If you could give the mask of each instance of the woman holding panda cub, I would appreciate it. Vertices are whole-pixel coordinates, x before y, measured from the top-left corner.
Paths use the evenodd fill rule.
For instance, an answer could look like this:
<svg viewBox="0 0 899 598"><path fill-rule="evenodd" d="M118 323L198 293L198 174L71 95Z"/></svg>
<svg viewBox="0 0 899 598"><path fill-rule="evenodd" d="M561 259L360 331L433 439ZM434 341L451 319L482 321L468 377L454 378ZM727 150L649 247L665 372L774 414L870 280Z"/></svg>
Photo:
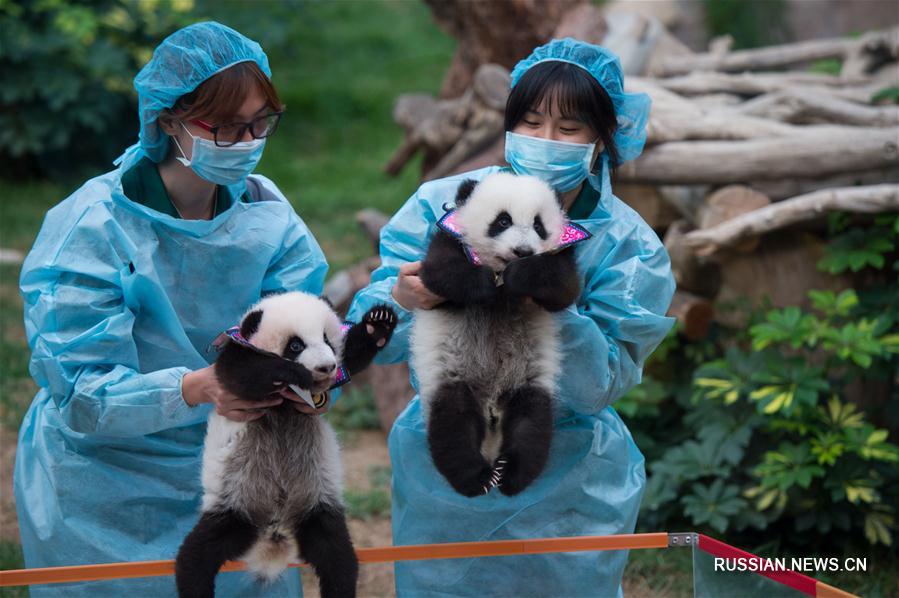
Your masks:
<svg viewBox="0 0 899 598"><path fill-rule="evenodd" d="M456 492L432 463L420 398L416 395L394 424L389 441L393 473L393 532L395 545L633 533L645 483L644 458L611 404L640 381L643 364L674 324L665 314L675 289L668 255L655 233L634 211L611 193L610 170L642 152L650 103L648 96L623 92L623 76L618 58L606 49L570 39L554 40L539 48L515 67L505 115L505 157L515 174L537 176L555 189L569 220L593 234L575 249L582 290L575 304L554 314L562 352L550 454L543 473L520 493L509 496L496 490L472 499ZM408 562L396 565L396 587L399 596L621 596L620 582L627 558L626 550L475 559ZM434 309L445 300L428 289L420 279L421 263L439 221L465 179L481 180L502 168L489 167L423 184L381 231L381 267L373 273L370 285L357 294L348 317L354 319L379 302L395 306L400 318L392 340L375 362L392 363L408 360L413 311ZM412 371L413 386L433 372Z"/></svg>
<svg viewBox="0 0 899 598"><path fill-rule="evenodd" d="M287 391L264 402L245 402L227 392L214 376L208 345L265 294L301 290L320 295L328 265L315 238L273 182L253 173L269 136L275 132L283 107L272 84L268 59L259 44L216 22L188 25L165 39L135 79L140 115L140 141L123 153L115 170L92 179L50 211L20 273L26 329L32 352L30 372L41 387L22 423L18 441L14 485L24 557L28 568L171 558L199 516L201 455L210 409L236 422L261 418L263 409L290 400L299 412L320 414ZM31 587L32 596L175 596L172 576ZM297 595L302 590L295 571L264 587L246 573L222 573L217 579L219 595Z"/></svg>

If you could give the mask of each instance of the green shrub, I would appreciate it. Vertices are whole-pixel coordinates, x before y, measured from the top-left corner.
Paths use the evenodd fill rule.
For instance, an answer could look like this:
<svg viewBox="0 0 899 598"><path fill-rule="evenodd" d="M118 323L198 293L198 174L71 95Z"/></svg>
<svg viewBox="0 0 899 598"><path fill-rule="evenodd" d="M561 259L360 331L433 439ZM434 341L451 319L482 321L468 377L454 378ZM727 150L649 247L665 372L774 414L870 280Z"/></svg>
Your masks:
<svg viewBox="0 0 899 598"><path fill-rule="evenodd" d="M745 331L719 331L708 340L688 346L673 332L647 366L648 381L622 399L622 411L647 459L648 479L640 524L647 529L671 529L682 525L750 543L766 538L765 530L776 529L783 544L804 550L824 544L827 534L842 533L855 545L892 545L896 526L895 505L899 504L899 447L888 439L897 426L888 404L858 406L846 398L863 383L887 387L897 399L896 375L899 370L899 293L897 247L899 240L899 215L885 215L864 226L848 226L848 217L831 217L831 240L818 268L836 274L853 271L864 277L864 289L809 292L812 310L795 307L755 311Z"/></svg>
<svg viewBox="0 0 899 598"><path fill-rule="evenodd" d="M106 167L127 146L136 141L138 129L136 101L132 86L133 77L150 56L153 49L164 36L187 22L192 2L155 0L132 2L125 0L27 0L19 2L0 1L0 68L3 84L0 94L0 176L18 178L69 173L71 168ZM78 159L71 160L76 150Z"/></svg>

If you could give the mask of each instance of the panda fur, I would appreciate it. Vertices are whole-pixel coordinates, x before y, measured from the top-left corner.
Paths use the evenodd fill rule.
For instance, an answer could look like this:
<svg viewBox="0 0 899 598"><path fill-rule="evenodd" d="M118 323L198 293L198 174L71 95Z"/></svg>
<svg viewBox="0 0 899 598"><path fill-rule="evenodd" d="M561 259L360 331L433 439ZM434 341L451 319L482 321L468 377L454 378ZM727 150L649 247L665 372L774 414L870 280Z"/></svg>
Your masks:
<svg viewBox="0 0 899 598"><path fill-rule="evenodd" d="M200 520L184 540L176 560L176 580L179 596L214 596L214 577L225 560L243 559L249 569L265 582L280 576L290 561L301 557L314 567L319 577L322 596L354 596L358 565L345 521L342 497L342 473L336 434L324 418L298 413L290 400L267 410L265 416L250 422L234 422L214 412L210 415L204 448L202 470L203 497ZM227 342L215 363L215 374L224 388L241 399L252 401L267 400L286 383L314 392L326 391L335 381L340 363L351 375L365 368L390 337L397 321L393 311L383 305L372 309L343 335L340 319L323 299L305 293L292 292L266 297L248 311L240 322L240 335L265 354L235 342Z"/></svg>
<svg viewBox="0 0 899 598"><path fill-rule="evenodd" d="M534 177L495 173L478 182L466 179L459 187L456 199L457 219L464 243L478 254L480 266L470 262L459 239L440 229L432 238L419 275L425 287L448 300L432 310L416 310L411 341L411 362L417 374L430 451L436 467L456 491L469 497L486 493L496 485L506 496L520 493L540 475L548 458L552 435L552 417L560 358L558 331L552 314L576 302L581 290L573 246L555 252L566 221L556 193L546 184Z"/></svg>

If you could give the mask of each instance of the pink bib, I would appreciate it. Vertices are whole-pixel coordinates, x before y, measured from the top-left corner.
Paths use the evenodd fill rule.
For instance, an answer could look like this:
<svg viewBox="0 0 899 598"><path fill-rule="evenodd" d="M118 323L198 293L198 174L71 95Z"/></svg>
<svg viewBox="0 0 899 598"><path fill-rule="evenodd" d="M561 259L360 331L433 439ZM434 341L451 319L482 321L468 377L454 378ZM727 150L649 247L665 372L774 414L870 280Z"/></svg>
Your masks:
<svg viewBox="0 0 899 598"><path fill-rule="evenodd" d="M464 243L462 230L458 222L456 209L451 209L437 222L437 226L457 239L462 245L464 251L470 262L476 265L481 265L481 260L474 250ZM558 245L554 248L544 253L549 254L555 253L572 245L591 238L592 234L581 225L566 220Z"/></svg>
<svg viewBox="0 0 899 598"><path fill-rule="evenodd" d="M235 326L223 332L211 345L217 348L221 348L222 344L227 340L235 342L252 350L258 353L272 356L287 360L281 356L271 352L258 348L241 335L239 326ZM345 367L339 366L337 378L330 388L332 389L343 385L350 381L350 376ZM349 322L344 322L341 326L341 331L345 335L349 329L354 325Z"/></svg>

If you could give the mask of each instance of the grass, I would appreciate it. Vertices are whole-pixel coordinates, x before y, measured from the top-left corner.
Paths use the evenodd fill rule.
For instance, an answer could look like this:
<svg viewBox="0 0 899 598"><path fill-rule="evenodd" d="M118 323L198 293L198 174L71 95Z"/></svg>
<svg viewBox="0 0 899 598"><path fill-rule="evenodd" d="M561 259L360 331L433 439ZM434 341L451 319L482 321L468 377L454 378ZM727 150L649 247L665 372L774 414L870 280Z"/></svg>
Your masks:
<svg viewBox="0 0 899 598"><path fill-rule="evenodd" d="M371 386L356 387L352 386L336 400L326 416L330 424L339 432L354 430L376 430L380 428L380 420L374 402Z"/></svg>
<svg viewBox="0 0 899 598"><path fill-rule="evenodd" d="M18 266L0 265L0 375L0 425L6 430L16 430L37 388L31 378L28 370L29 354L25 339L22 318L22 303L17 291Z"/></svg>
<svg viewBox="0 0 899 598"><path fill-rule="evenodd" d="M378 517L388 516L391 508L391 500L389 490L391 475L390 467L385 466L371 466L368 473L370 487L365 490L345 490L344 497L346 504L347 514L352 518L366 520Z"/></svg>
<svg viewBox="0 0 899 598"><path fill-rule="evenodd" d="M19 569L24 567L24 562L21 547L17 543L5 540L0 542L0 570L4 570ZM27 588L22 586L1 588L0 595L4 598L27 598L29 594Z"/></svg>
<svg viewBox="0 0 899 598"><path fill-rule="evenodd" d="M645 549L629 551L628 561L625 571L625 584L633 594L652 596L663 598L687 598L693 596L692 575L692 550L685 548L674 548L670 549Z"/></svg>

